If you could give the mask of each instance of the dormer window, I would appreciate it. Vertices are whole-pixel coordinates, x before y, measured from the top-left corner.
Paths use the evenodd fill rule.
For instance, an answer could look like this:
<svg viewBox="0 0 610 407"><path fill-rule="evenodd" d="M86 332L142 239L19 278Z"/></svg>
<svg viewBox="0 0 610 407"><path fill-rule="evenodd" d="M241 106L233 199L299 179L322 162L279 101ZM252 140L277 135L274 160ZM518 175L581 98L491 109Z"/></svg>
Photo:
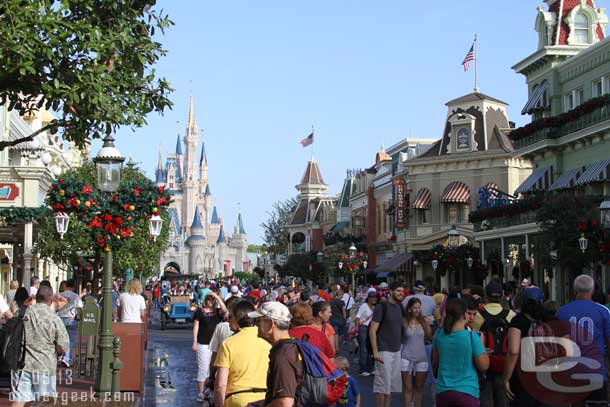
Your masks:
<svg viewBox="0 0 610 407"><path fill-rule="evenodd" d="M477 146L474 140L476 118L468 113L460 112L451 116L450 116L448 120L451 126L451 130L449 134L449 141L447 145L447 153L461 153L465 152L476 151Z"/></svg>
<svg viewBox="0 0 610 407"><path fill-rule="evenodd" d="M589 21L587 17L582 13L577 13L574 20L574 38L576 44L589 44Z"/></svg>

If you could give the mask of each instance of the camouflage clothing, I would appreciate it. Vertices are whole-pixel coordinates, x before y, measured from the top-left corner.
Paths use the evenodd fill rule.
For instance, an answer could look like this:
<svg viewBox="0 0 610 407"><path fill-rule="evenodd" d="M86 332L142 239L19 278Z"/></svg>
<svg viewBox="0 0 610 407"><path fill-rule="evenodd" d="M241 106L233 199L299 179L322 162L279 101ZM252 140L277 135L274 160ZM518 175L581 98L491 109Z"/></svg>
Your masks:
<svg viewBox="0 0 610 407"><path fill-rule="evenodd" d="M31 372L40 372L55 375L57 364L56 347L66 350L70 345L68 334L62 321L51 309L48 305L39 303L29 306L25 315L26 350L24 371Z"/></svg>

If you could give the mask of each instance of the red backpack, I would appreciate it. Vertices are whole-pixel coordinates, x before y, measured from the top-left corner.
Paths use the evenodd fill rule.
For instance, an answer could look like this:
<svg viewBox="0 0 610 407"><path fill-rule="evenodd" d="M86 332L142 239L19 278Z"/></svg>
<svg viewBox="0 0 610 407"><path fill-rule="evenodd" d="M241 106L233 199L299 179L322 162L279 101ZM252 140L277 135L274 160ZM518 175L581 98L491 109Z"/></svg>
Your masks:
<svg viewBox="0 0 610 407"><path fill-rule="evenodd" d="M498 314L494 315L490 314L485 308L479 311L484 319L484 323L481 327L480 332L484 335L486 347L493 350L489 356L490 363L488 371L493 373L502 374L504 367L508 346L507 341L508 325L507 317L511 310L504 310Z"/></svg>

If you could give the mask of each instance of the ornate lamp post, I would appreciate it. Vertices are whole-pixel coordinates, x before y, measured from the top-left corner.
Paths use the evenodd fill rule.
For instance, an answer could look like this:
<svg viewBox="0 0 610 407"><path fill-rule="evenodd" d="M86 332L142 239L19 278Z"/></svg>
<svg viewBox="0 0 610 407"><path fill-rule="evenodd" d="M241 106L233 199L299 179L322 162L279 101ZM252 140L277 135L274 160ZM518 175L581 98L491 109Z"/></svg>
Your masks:
<svg viewBox="0 0 610 407"><path fill-rule="evenodd" d="M466 260L468 268L471 269L473 265L474 261L472 257L468 257Z"/></svg>
<svg viewBox="0 0 610 407"><path fill-rule="evenodd" d="M431 262L432 267L435 272L436 272L436 271L438 267L438 263L439 263L437 259L433 259Z"/></svg>
<svg viewBox="0 0 610 407"><path fill-rule="evenodd" d="M113 345L112 324L112 274L112 252L108 247L105 251L103 285L103 306L101 312L101 326L99 347L99 359L95 390L99 394L107 394L111 392L112 366L113 358L112 349ZM109 194L116 192L120 186L122 165L124 158L119 151L114 145L114 139L108 134L104 139L104 144L94 159L94 162L96 167L98 188L103 192Z"/></svg>
<svg viewBox="0 0 610 407"><path fill-rule="evenodd" d="M354 261L355 257L356 259L357 249L352 241L350 248L349 246L348 250L350 259L350 260ZM355 270L351 272L351 283L353 295L355 297Z"/></svg>
<svg viewBox="0 0 610 407"><path fill-rule="evenodd" d="M63 239L64 234L67 232L69 224L70 219L69 215L64 212L58 212L55 216L55 220L56 230L59 235L60 235L60 239Z"/></svg>
<svg viewBox="0 0 610 407"><path fill-rule="evenodd" d="M316 253L316 259L319 264L323 263L324 253L320 251Z"/></svg>
<svg viewBox="0 0 610 407"><path fill-rule="evenodd" d="M149 222L149 232L153 239L153 241L156 241L156 238L160 235L163 222L163 220L160 215L155 215L150 217Z"/></svg>
<svg viewBox="0 0 610 407"><path fill-rule="evenodd" d="M599 211L600 209L601 220L600 218L602 227L607 228L605 229L610 229L610 200L605 200L600 204Z"/></svg>
<svg viewBox="0 0 610 407"><path fill-rule="evenodd" d="M452 248L456 248L459 246L460 234L455 225L454 224L450 230L449 229L448 236L448 246Z"/></svg>

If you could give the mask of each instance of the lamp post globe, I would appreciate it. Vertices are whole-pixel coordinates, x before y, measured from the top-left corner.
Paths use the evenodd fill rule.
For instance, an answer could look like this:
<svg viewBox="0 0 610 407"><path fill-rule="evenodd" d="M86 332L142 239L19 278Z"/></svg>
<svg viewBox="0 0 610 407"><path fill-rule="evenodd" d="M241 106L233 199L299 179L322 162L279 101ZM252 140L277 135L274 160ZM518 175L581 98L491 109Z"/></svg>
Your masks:
<svg viewBox="0 0 610 407"><path fill-rule="evenodd" d="M57 233L60 235L60 239L63 239L63 237L67 232L69 224L70 219L69 215L64 212L57 212L55 216L55 224Z"/></svg>
<svg viewBox="0 0 610 407"><path fill-rule="evenodd" d="M579 246L583 254L586 252L588 245L588 239L582 234L580 238L578 240Z"/></svg>
<svg viewBox="0 0 610 407"><path fill-rule="evenodd" d="M318 263L322 263L323 262L324 254L323 252L319 251L316 255L316 259Z"/></svg>
<svg viewBox="0 0 610 407"><path fill-rule="evenodd" d="M156 241L156 238L160 235L163 222L163 220L160 215L155 215L150 217L149 222L149 232L153 239L153 241Z"/></svg>
<svg viewBox="0 0 610 407"><path fill-rule="evenodd" d="M475 260L471 257L468 257L466 260L468 268L471 269L473 265L474 261Z"/></svg>
<svg viewBox="0 0 610 407"><path fill-rule="evenodd" d="M352 243L348 250L349 252L349 256L350 258L354 258L356 257L357 249L354 244L355 243Z"/></svg>
<svg viewBox="0 0 610 407"><path fill-rule="evenodd" d="M459 246L460 234L455 225L453 225L449 231L448 234L448 246L454 248L458 247Z"/></svg>
<svg viewBox="0 0 610 407"><path fill-rule="evenodd" d="M111 135L107 135L103 140L103 145L93 160L96 167L96 171L98 187L102 192L115 192L118 190L121 180L121 175L122 165L125 159L114 145L114 139Z"/></svg>
<svg viewBox="0 0 610 407"><path fill-rule="evenodd" d="M433 269L436 271L438 267L438 260L434 259L435 260L432 260L431 264Z"/></svg>

